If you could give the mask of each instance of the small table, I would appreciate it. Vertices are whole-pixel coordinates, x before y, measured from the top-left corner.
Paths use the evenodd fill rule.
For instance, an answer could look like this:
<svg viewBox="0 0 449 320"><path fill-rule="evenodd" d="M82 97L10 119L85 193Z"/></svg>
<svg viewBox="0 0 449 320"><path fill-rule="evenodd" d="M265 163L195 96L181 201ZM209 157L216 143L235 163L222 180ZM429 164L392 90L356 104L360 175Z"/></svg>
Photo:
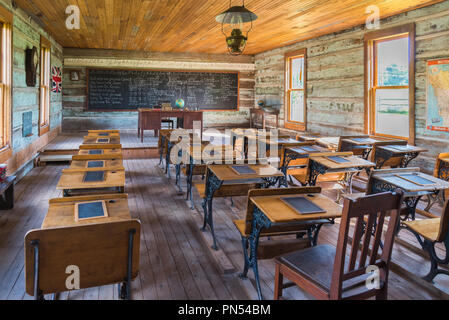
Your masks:
<svg viewBox="0 0 449 320"><path fill-rule="evenodd" d="M409 145L405 146L395 145L389 145L385 146L381 146L377 147L376 155L374 160L376 164L376 169L381 169L386 161L394 157L402 157L402 162L401 160L400 168L406 168L411 160L415 159L422 152L427 152L428 150L423 148Z"/></svg>
<svg viewBox="0 0 449 320"><path fill-rule="evenodd" d="M269 116L275 116L276 120L275 121L276 125L275 128L279 127L278 126L279 110L275 109L267 110L263 109L251 108L250 111L250 128L253 128L254 123L253 119L253 115L258 115L262 117L262 129L266 129L266 117Z"/></svg>
<svg viewBox="0 0 449 320"><path fill-rule="evenodd" d="M368 187L371 194L393 191L397 188L404 190L405 203L407 208L407 214L403 221L408 219L415 220L416 207L421 198L426 195L437 195L444 190L449 189L449 182L448 182L420 172L418 168L408 168L406 169L396 169L384 170L380 172L374 172L371 177ZM419 185L399 177L397 176L406 174L413 174L430 181L434 182L433 184L425 185Z"/></svg>
<svg viewBox="0 0 449 320"><path fill-rule="evenodd" d="M42 225L42 229L61 227L77 226L95 223L105 223L132 219L131 218L128 205L127 194L110 194L108 195L80 196L79 197L61 198L51 199L49 202L49 208ZM106 207L108 212L108 217L89 219L85 219L78 221L75 220L75 203L94 201L100 201L105 200Z"/></svg>
<svg viewBox="0 0 449 320"><path fill-rule="evenodd" d="M13 209L14 205L14 183L16 176L7 176L4 181L0 183L0 194L2 195L0 198L0 210L8 210Z"/></svg>
<svg viewBox="0 0 449 320"><path fill-rule="evenodd" d="M249 266L253 271L255 275L256 283L259 299L262 299L258 271L258 265L257 256L259 241L259 237L263 229L279 226L296 226L300 227L306 225L311 225L309 233L313 239L313 245L316 245L319 232L322 225L328 223L332 223L335 218L341 217L343 208L330 199L320 194L313 194L313 197L308 197L308 199L326 211L325 213L309 214L302 215L282 201L281 198L288 197L303 196L305 195L263 196L251 197L250 200L254 205L253 216L253 225L249 239L250 249Z"/></svg>
<svg viewBox="0 0 449 320"><path fill-rule="evenodd" d="M93 136L89 135L84 137L83 144L88 145L99 145L116 144L120 144L120 136L108 136L104 137L98 136ZM106 139L109 141L103 142L102 142L102 139Z"/></svg>
<svg viewBox="0 0 449 320"><path fill-rule="evenodd" d="M122 149L120 148L103 148L103 146L100 150L100 148L96 148L88 149L87 148L83 149L80 148L78 155L90 155L94 154L92 153L93 151L95 155L96 154L107 155L111 155L115 156L122 157ZM98 152L98 149L100 153L96 153Z"/></svg>
<svg viewBox="0 0 449 320"><path fill-rule="evenodd" d="M337 163L328 159L326 156L316 156L311 153L310 160L310 168L309 185L315 187L318 176L322 174L331 173L348 173L348 178L347 182L350 188L350 192L352 193L352 178L355 173L361 171L365 168L371 168L375 166L375 164L356 156L343 156L348 162L341 163Z"/></svg>
<svg viewBox="0 0 449 320"><path fill-rule="evenodd" d="M202 230L205 230L206 224L210 227L214 243L213 248L217 249L217 243L214 231L213 222L213 214L212 207L214 194L224 183L247 184L252 184L259 180L263 180L265 182L263 187L268 188L275 185L283 175L279 170L269 165L258 164L254 165L247 165L257 173L253 174L239 174L230 167L233 165L208 165L207 168L205 188L205 197L203 205L204 213L204 224Z"/></svg>
<svg viewBox="0 0 449 320"><path fill-rule="evenodd" d="M108 168L101 168L101 170L97 168L85 169L67 169L63 170L62 174L57 186L57 190L63 190L63 197L71 196L69 195L74 192L91 193L98 190L102 192L111 190L108 189L114 188L116 192L123 193L125 184L125 170L108 170ZM83 179L87 171L105 171L105 177L103 181L89 182L84 182Z"/></svg>

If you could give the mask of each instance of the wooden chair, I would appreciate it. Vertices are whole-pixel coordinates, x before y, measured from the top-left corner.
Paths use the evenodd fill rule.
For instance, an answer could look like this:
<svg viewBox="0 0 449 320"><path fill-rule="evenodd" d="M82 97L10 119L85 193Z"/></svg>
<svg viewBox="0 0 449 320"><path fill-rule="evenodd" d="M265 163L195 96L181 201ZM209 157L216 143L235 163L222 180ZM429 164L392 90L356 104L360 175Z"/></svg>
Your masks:
<svg viewBox="0 0 449 320"><path fill-rule="evenodd" d="M248 194L247 207L246 214L244 219L232 220L241 236L242 245L244 257L244 270L243 274L245 277L249 267L248 241L252 230L254 205L250 199L251 197L260 196L288 195L293 194L306 194L321 193L321 187L303 187L299 188L264 189L249 190ZM311 246L313 241L299 237L292 239L272 240L259 243L258 252L258 259L272 259L277 256L283 254L297 250L307 248ZM260 237L270 237L288 235L301 235L308 229L309 225L304 225L300 227L296 226L282 227L274 227L262 230Z"/></svg>
<svg viewBox="0 0 449 320"><path fill-rule="evenodd" d="M413 233L424 250L428 252L431 260L431 267L429 273L423 278L431 283L438 274L449 275L449 271L437 268L439 264L449 264L449 198L445 203L442 214L440 218L436 218L410 221L405 221L406 228ZM446 255L444 259L442 259L437 255L435 246L439 243L444 243Z"/></svg>
<svg viewBox="0 0 449 320"><path fill-rule="evenodd" d="M449 164L441 159L449 159L449 153L440 153L436 160L434 171L434 177L447 181L449 181ZM430 211L434 204L438 202L443 206L444 204L444 199L448 198L449 194L447 190L443 190L438 196L433 195L429 195L427 198L428 203L424 211Z"/></svg>
<svg viewBox="0 0 449 320"><path fill-rule="evenodd" d="M25 272L26 292L38 299L44 299L44 294L53 294L69 290L66 284L67 278L71 275L66 273L69 266L76 266L79 271L79 289L119 283L123 283L119 289L119 296L123 299L129 299L131 280L137 277L139 268L140 234L140 222L136 220L125 220L123 221L57 228L42 229L29 231L25 237Z"/></svg>
<svg viewBox="0 0 449 320"><path fill-rule="evenodd" d="M402 201L402 190L395 193L385 193L369 196L355 200L345 199L337 244L336 248L330 245L320 245L275 258L276 266L274 299L278 300L282 295L284 276L304 290L318 299L334 300L345 299L366 299L372 297L379 299L387 299L389 268L396 226L399 222L399 212ZM378 287L367 287L366 285L371 273L367 273L370 266L376 266L378 270ZM391 213L384 241L384 245L380 255L378 255L380 247L383 227L387 213ZM349 236L351 220L355 220L355 225L352 237ZM349 257L347 253L348 241L350 244ZM371 236L375 236L372 242Z"/></svg>

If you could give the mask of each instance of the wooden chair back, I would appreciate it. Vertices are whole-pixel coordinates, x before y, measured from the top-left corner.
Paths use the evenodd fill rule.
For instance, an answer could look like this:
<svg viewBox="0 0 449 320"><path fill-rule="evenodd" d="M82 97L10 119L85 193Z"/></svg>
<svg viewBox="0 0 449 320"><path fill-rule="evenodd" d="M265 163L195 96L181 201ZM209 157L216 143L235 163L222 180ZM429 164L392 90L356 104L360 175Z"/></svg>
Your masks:
<svg viewBox="0 0 449 320"><path fill-rule="evenodd" d="M296 188L289 188L267 189L257 189L249 190L248 194L247 207L245 218L245 234L247 235L251 234L252 226L253 214L254 206L250 198L257 196L274 196L281 195L304 194L308 194L321 193L321 187L298 187Z"/></svg>
<svg viewBox="0 0 449 320"><path fill-rule="evenodd" d="M345 281L354 281L359 284L362 284L356 294L358 299L363 299L372 295L371 290L367 289L364 284L366 280L366 269L370 266L377 266L379 269L380 282L386 284L388 280L389 265L394 241L395 231L399 222L399 216L403 195L403 191L399 190L394 193L388 192L359 198L355 200L346 198L344 204L337 245L330 290L330 297L332 300L337 299L341 299L343 290L343 285ZM385 218L389 214L389 219L387 231L384 240L382 237ZM353 229L352 235L350 235L351 223L355 222ZM383 249L381 249L381 241L383 240ZM348 248L348 242L350 242L350 248ZM357 281L360 276L361 280Z"/></svg>
<svg viewBox="0 0 449 320"><path fill-rule="evenodd" d="M406 145L409 143L405 140L394 140L390 141L382 141L374 143L373 148L371 155L371 161L375 162L377 152L377 148L381 146L392 145ZM401 164L402 158L403 157L394 157L385 162L383 166L396 167L397 167Z"/></svg>
<svg viewBox="0 0 449 320"><path fill-rule="evenodd" d="M65 273L68 266L78 266L80 274L80 289L123 282L127 278L128 264L128 254L130 235L131 233L133 241L132 262L132 279L137 278L139 267L140 235L141 226L139 220L127 220L115 222L94 224L78 226L32 230L25 235L25 270L26 292L31 295L35 295L34 288L37 279L38 281L38 289L44 294L48 294L67 291L66 281L70 274ZM38 279L34 277L36 251L35 242L38 242Z"/></svg>
<svg viewBox="0 0 449 320"><path fill-rule="evenodd" d="M443 242L446 238L449 232L449 197L445 202L445 203L441 217L440 223L440 227L438 236L436 242Z"/></svg>
<svg viewBox="0 0 449 320"><path fill-rule="evenodd" d="M72 161L80 161L99 160L106 160L123 159L123 155L121 154L113 155L115 154L102 154L98 155L75 155L72 157Z"/></svg>

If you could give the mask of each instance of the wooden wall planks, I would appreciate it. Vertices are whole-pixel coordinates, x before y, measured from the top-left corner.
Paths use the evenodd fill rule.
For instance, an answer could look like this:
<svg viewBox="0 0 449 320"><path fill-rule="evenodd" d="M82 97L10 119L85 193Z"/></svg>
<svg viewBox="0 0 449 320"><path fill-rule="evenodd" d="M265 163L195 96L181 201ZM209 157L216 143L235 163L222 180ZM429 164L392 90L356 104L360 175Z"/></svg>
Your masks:
<svg viewBox="0 0 449 320"><path fill-rule="evenodd" d="M340 135L364 133L364 72L363 37L367 30L363 27L357 27L346 31L325 36L269 51L256 55L256 75L255 98L281 101L281 126L283 126L284 112L284 53L307 47L308 57L308 98L307 102L308 114L308 130L326 135ZM425 128L426 112L426 60L449 57L449 1L395 16L381 21L381 29L416 22L416 67L415 80L416 84L415 99L415 107L416 141L417 145L429 148L429 152L421 156L411 164L421 166L428 171L432 171L437 154L449 148L449 134L441 132L429 131Z"/></svg>

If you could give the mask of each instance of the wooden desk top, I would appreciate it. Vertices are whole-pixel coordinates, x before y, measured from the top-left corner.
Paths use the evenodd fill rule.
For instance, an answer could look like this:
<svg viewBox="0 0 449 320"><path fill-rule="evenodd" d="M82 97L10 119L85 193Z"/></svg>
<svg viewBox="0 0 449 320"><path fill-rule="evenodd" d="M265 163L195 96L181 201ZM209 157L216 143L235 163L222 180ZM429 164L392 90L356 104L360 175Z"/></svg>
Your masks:
<svg viewBox="0 0 449 320"><path fill-rule="evenodd" d="M347 156L336 154L331 153L328 155L318 155L310 154L310 158L331 170L345 169L365 167L375 167L375 164L369 161L363 159L359 157L351 155ZM337 163L328 159L327 156L337 156L342 157L350 161L349 162L341 163Z"/></svg>
<svg viewBox="0 0 449 320"><path fill-rule="evenodd" d="M89 150L102 150L102 154L105 155L118 156L122 157L122 150L120 149L104 149L97 148L93 149L80 149L78 153L78 155L87 155L92 156L89 154Z"/></svg>
<svg viewBox="0 0 449 320"><path fill-rule="evenodd" d="M298 135L297 137L299 141L315 141L320 138L318 136L308 135Z"/></svg>
<svg viewBox="0 0 449 320"><path fill-rule="evenodd" d="M96 182L83 182L84 175L88 171L104 171L100 168L94 168L92 169L67 169L63 170L62 174L57 186L57 190L78 189L90 189L103 188L120 187L124 187L125 183L125 170L106 171L104 180Z"/></svg>
<svg viewBox="0 0 449 320"><path fill-rule="evenodd" d="M122 159L116 158L118 159L102 160L97 159L87 160L72 160L71 164L69 169L75 169L80 170L84 169L97 170L107 170L111 171L118 170L125 170ZM89 162L93 162L100 161L103 163L102 167L88 168L88 166Z"/></svg>
<svg viewBox="0 0 449 320"><path fill-rule="evenodd" d="M52 199L49 202L49 207L48 212L43 222L42 227L44 229L48 228L65 227L99 223L105 223L131 219L128 204L127 194L113 194L109 195L98 195L88 196L72 197ZM108 217L91 219L87 219L79 221L75 221L75 203L94 201L98 201L101 200L105 200L108 213Z"/></svg>
<svg viewBox="0 0 449 320"><path fill-rule="evenodd" d="M407 150L402 150L396 149L396 147L400 147L402 146L391 145L388 145L384 146L380 146L377 148L381 149L386 150L394 154L401 154L413 152L427 152L428 150L423 148L409 145L407 145Z"/></svg>
<svg viewBox="0 0 449 320"><path fill-rule="evenodd" d="M88 133L118 133L121 131L117 130L112 130L106 129L108 130L88 130Z"/></svg>
<svg viewBox="0 0 449 320"><path fill-rule="evenodd" d="M261 196L251 197L250 199L267 217L272 223L284 223L300 221L305 221L322 219L339 218L342 214L342 207L327 197L320 194L313 194L313 198L303 194L299 194L297 195L287 195ZM324 213L310 214L300 214L280 199L286 197L296 197L299 196L304 196L327 212Z"/></svg>
<svg viewBox="0 0 449 320"><path fill-rule="evenodd" d="M83 144L101 145L114 144L120 144L120 136L105 137L95 136L85 136L83 142ZM100 142L98 142L98 139L109 139L109 142L104 143Z"/></svg>
<svg viewBox="0 0 449 320"><path fill-rule="evenodd" d="M371 146L378 142L380 142L380 140L378 140L371 138L360 138L360 140L353 140L359 138L350 138L348 139L343 139L343 141L357 146L364 146L366 145Z"/></svg>
<svg viewBox="0 0 449 320"><path fill-rule="evenodd" d="M377 179L388 183L402 189L407 192L412 193L427 191L442 190L449 189L449 182L439 179L427 174L420 172L420 168L406 168L404 169L394 169L380 170L373 172L372 177L373 179ZM397 175L411 174L411 173L415 174L421 177L430 181L435 183L431 185L419 185L399 177Z"/></svg>
<svg viewBox="0 0 449 320"><path fill-rule="evenodd" d="M80 151L81 150L85 150L102 149L119 149L121 152L122 146L121 144L83 144L79 146Z"/></svg>
<svg viewBox="0 0 449 320"><path fill-rule="evenodd" d="M233 165L209 165L208 168L216 175L218 179L222 181L243 180L264 178L273 177L282 177L284 176L282 172L270 165L266 164L259 164L251 165L250 163L249 167L256 171L256 174L239 174L234 171L231 167Z"/></svg>
<svg viewBox="0 0 449 320"><path fill-rule="evenodd" d="M119 137L120 139L120 134L115 132L89 132L87 136L84 137L88 137L103 138Z"/></svg>
<svg viewBox="0 0 449 320"><path fill-rule="evenodd" d="M193 158L194 161L198 163L200 162L205 163L215 161L220 159L224 161L228 160L232 161L236 159L240 159L242 156L239 151L233 150L231 145L218 146L214 146L209 144L210 145L202 145L201 148L192 146L187 151L188 156ZM208 152L214 149L214 154L212 155Z"/></svg>
<svg viewBox="0 0 449 320"><path fill-rule="evenodd" d="M327 148L332 149L337 149L338 147L339 141L339 137L322 137L322 138L315 139L317 143Z"/></svg>
<svg viewBox="0 0 449 320"><path fill-rule="evenodd" d="M304 155L305 157L312 154L315 155L329 154L330 153L329 149L316 145L309 145L311 146L306 146L304 147L311 148L309 147L313 148L319 152L314 152L308 151L304 149L300 146L296 147L291 147L287 148L288 150L298 154L300 155Z"/></svg>

